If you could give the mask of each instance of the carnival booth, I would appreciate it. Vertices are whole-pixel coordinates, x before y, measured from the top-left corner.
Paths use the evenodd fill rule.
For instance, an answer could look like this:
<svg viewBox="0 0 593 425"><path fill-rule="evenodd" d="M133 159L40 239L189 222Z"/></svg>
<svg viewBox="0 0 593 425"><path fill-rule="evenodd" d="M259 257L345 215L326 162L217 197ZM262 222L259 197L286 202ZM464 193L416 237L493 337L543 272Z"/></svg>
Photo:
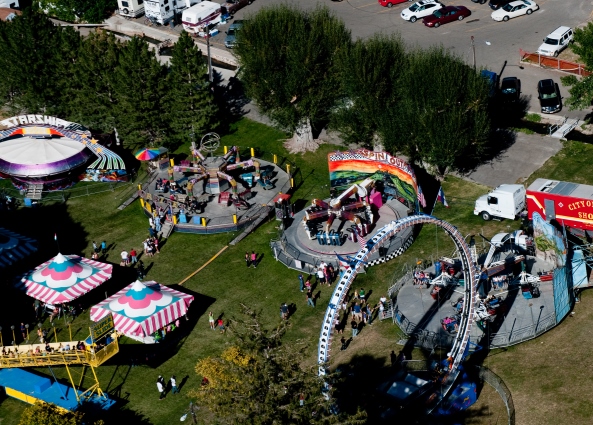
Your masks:
<svg viewBox="0 0 593 425"><path fill-rule="evenodd" d="M58 305L70 302L102 284L112 277L112 265L88 259L74 255L63 255L59 253L55 257L42 264L24 276L16 286L25 291L28 295L45 303L45 311L52 312L57 310L56 314L60 312Z"/></svg>
<svg viewBox="0 0 593 425"><path fill-rule="evenodd" d="M152 343L159 342L169 332L179 325L179 319L185 315L194 297L190 295L171 289L154 281L145 282L135 281L104 301L91 308L91 320L97 322L110 313L113 315L115 329L126 336L144 343Z"/></svg>
<svg viewBox="0 0 593 425"><path fill-rule="evenodd" d="M34 240L0 227L0 269L9 266L15 262L24 258L37 251L37 242Z"/></svg>

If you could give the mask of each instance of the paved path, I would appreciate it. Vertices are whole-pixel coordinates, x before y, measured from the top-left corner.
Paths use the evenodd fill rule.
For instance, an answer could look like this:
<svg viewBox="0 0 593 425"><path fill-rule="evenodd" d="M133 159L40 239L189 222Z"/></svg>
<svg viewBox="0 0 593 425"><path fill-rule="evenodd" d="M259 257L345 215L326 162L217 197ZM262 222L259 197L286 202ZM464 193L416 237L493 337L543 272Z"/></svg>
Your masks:
<svg viewBox="0 0 593 425"><path fill-rule="evenodd" d="M495 187L504 183L522 183L534 172L543 166L545 162L562 148L562 144L559 139L535 134L531 135L520 133L516 133L516 140L510 147L502 152L494 159L479 166L470 173L462 176L463 178L491 187Z"/></svg>

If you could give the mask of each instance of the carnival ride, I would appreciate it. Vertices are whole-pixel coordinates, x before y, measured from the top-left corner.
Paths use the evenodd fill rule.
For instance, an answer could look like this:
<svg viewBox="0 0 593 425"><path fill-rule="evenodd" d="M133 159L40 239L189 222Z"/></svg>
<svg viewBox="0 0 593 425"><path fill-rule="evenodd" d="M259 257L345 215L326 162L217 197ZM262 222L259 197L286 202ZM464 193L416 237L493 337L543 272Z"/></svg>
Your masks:
<svg viewBox="0 0 593 425"><path fill-rule="evenodd" d="M182 161L181 165L174 166L174 171L186 173L195 173L191 180L194 184L200 181L205 180L204 192L212 194L222 194L226 188L226 182L230 185L231 192L234 197L239 199L240 195L238 189L237 181L227 173L228 171L246 169L251 167L255 167L255 176L256 180L260 180L260 163L252 158L241 162L238 146L232 146L222 157L213 157L212 153L218 148L220 144L218 135L214 133L208 133L203 137L199 148L193 141L191 147L192 161ZM205 156L202 152L202 150L209 152L211 156ZM266 190L268 185L265 185Z"/></svg>
<svg viewBox="0 0 593 425"><path fill-rule="evenodd" d="M356 241L357 235L365 236L368 232L369 228L374 222L374 216L369 197L374 183L373 179L367 178L359 184L354 184L328 203L319 199L313 199L311 207L307 208L303 220L303 225L308 235L309 239L317 239L336 240L332 237L331 227L335 220L348 221L352 223L351 236L352 240ZM325 221L325 225L323 225L323 231L317 232L317 227L316 223ZM337 242L341 245L341 237L339 237Z"/></svg>
<svg viewBox="0 0 593 425"><path fill-rule="evenodd" d="M318 350L319 376L325 375L327 370L334 327L339 310L348 293L350 287L358 274L365 266L366 260L394 235L407 228L423 224L434 224L442 228L452 239L460 256L461 268L465 283L458 332L454 338L454 342L449 354L446 369L436 382L427 383L421 391L425 399L425 410L428 415L444 400L453 388L459 374L461 364L469 352L471 328L475 320L475 312L477 301L477 291L480 278L480 272L477 266L477 254L474 246L470 247L456 227L435 217L426 215L415 215L393 221L378 230L373 236L351 259L345 272L335 288L328 305L320 331Z"/></svg>
<svg viewBox="0 0 593 425"><path fill-rule="evenodd" d="M2 342L0 361L0 380L8 395L29 403L34 403L38 400L52 402L68 410L78 406L84 401L100 402L105 408L109 408L113 403L101 389L95 369L117 354L119 350L117 336L113 334L113 318L109 316L91 328L89 337L82 343L75 341L34 344L23 344L16 346L4 346ZM51 396L51 392L44 394L51 384L48 378L43 379L49 384L35 385L25 389L19 388L18 381L14 383L14 378L2 373L2 369L15 368L42 367L48 367L52 375L51 366L65 366L76 400L75 406L55 399ZM80 389L86 374L87 367L91 370L94 383L84 391ZM77 385L73 378L72 366L81 366L80 380ZM54 385L62 386L57 381ZM17 378L22 380L23 376Z"/></svg>
<svg viewBox="0 0 593 425"><path fill-rule="evenodd" d="M65 121L52 117L37 115L28 115L10 118L0 123L9 128L0 130L0 174L10 177L14 185L24 190L34 184L44 184L46 189L53 190L72 184L72 172L84 167L88 170L105 170L120 171L123 177L125 173L125 163L119 156L101 144L94 138L89 130L78 124ZM94 154L97 158L91 164L87 164Z"/></svg>

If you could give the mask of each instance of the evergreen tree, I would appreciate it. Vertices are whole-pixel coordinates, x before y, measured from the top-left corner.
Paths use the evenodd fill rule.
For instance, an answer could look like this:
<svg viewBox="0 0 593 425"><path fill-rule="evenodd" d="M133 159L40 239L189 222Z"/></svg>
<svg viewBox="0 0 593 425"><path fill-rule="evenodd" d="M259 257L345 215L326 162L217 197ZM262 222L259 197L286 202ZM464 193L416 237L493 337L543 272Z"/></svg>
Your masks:
<svg viewBox="0 0 593 425"><path fill-rule="evenodd" d="M165 92L166 70L157 60L153 51L149 50L147 43L137 37L133 37L130 41L124 44L119 55L119 65L114 71L114 89L117 101L113 110L117 129L125 146L136 148L151 146L157 146L163 142L166 132L164 116L163 100Z"/></svg>
<svg viewBox="0 0 593 425"><path fill-rule="evenodd" d="M38 0L42 9L47 11L49 15L68 22L78 22L101 23L107 16L109 11L115 10L117 6L117 0Z"/></svg>
<svg viewBox="0 0 593 425"><path fill-rule="evenodd" d="M392 115L398 108L399 98L396 93L399 79L405 70L407 57L404 44L399 36L376 35L367 40L359 39L347 50L340 55L338 64L344 97L332 117L332 127L340 131L343 139L347 143L361 143L371 147L376 141L381 141L384 122L392 119Z"/></svg>
<svg viewBox="0 0 593 425"><path fill-rule="evenodd" d="M96 32L89 35L83 42L78 51L78 60L74 79L77 83L78 89L71 98L69 119L91 128L110 133L115 125L117 97L114 87L114 71L118 65L121 46L113 34L104 32Z"/></svg>
<svg viewBox="0 0 593 425"><path fill-rule="evenodd" d="M49 115L60 115L63 108L62 99L56 71L60 66L61 43L59 29L43 14L31 7L25 9L22 15L3 25L0 31L0 68L3 72L1 85L3 93L2 97L8 100L7 106L12 113L45 113Z"/></svg>
<svg viewBox="0 0 593 425"><path fill-rule="evenodd" d="M72 27L60 27L58 33L58 38L57 42L59 50L55 51L56 59L55 77L54 82L58 90L60 103L58 108L56 108L56 114L60 116L66 117L70 115L72 99L79 97L78 91L80 86L80 82L76 77L76 71L79 65L79 60L78 56L82 42L82 38L79 32Z"/></svg>
<svg viewBox="0 0 593 425"><path fill-rule="evenodd" d="M578 109L582 110L590 108L593 103L593 74L579 79L573 75L561 77L562 84L571 88L569 90L570 96L565 102L571 110ZM578 55L585 64L588 71L593 71L593 23L589 22L586 27L574 29L574 43L572 47L573 52Z"/></svg>
<svg viewBox="0 0 593 425"><path fill-rule="evenodd" d="M216 120L217 110L210 87L207 72L207 67L200 51L188 33L183 32L172 50L171 64L170 71L168 75L166 105L168 121L171 131L171 139L174 144L181 144L189 139L189 133L194 133L197 141L202 134L214 129L218 124Z"/></svg>
<svg viewBox="0 0 593 425"><path fill-rule="evenodd" d="M243 305L243 317L239 320L230 320L229 330L236 336L237 344L226 349L220 357L208 357L197 362L195 370L200 377L207 378L208 382L193 391L191 395L197 398L197 404L207 409L213 416L203 415L202 419L206 423L221 424L258 424L262 425L283 424L354 424L365 423L366 415L360 412L353 415L334 415L330 413L333 405L332 390L323 383L331 380L335 385L339 377L326 375L322 380L317 374L317 367L302 366L299 362L304 347L297 341L286 345L281 342L288 323L284 322L272 330L264 329L258 314ZM303 405L299 404L302 395Z"/></svg>
<svg viewBox="0 0 593 425"><path fill-rule="evenodd" d="M439 47L426 50L418 50L410 54L405 71L401 77L398 86L399 107L391 111L393 119L384 123L385 144L387 148L395 152L403 152L413 161L421 161L439 177L443 176L450 168L464 168L472 165L484 153L491 128L488 112L489 88L485 79L481 77L480 72L466 65L464 61Z"/></svg>
<svg viewBox="0 0 593 425"><path fill-rule="evenodd" d="M239 76L245 87L247 95L256 102L261 112L269 117L281 128L294 134L293 142L289 147L296 152L317 147L313 140L312 130L320 130L327 122L331 112L340 97L340 74L336 64L336 56L351 43L350 33L343 22L330 13L327 7L319 7L311 11L303 11L287 4L263 8L245 23L238 35L235 51L241 67Z"/></svg>

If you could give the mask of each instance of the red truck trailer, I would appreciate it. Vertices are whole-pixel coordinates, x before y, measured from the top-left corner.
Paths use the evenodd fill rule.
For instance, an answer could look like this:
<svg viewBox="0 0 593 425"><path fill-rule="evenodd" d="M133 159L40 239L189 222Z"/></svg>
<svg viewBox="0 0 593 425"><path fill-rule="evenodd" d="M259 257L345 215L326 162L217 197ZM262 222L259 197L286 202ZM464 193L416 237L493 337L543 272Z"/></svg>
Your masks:
<svg viewBox="0 0 593 425"><path fill-rule="evenodd" d="M528 216L532 220L532 213L537 212L547 221L554 219L561 224L572 229L581 229L587 231L593 231L593 186L581 184L538 178L527 189L526 193Z"/></svg>

